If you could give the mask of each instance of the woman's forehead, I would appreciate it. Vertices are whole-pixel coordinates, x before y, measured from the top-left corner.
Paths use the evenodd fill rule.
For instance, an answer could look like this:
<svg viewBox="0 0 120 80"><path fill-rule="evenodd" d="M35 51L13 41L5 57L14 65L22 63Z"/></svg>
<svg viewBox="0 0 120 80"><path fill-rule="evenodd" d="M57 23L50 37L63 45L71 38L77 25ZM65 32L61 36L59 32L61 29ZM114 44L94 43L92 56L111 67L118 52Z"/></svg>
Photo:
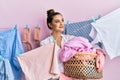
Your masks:
<svg viewBox="0 0 120 80"><path fill-rule="evenodd" d="M56 15L52 18L55 19L60 19L64 17L60 14L58 15Z"/></svg>

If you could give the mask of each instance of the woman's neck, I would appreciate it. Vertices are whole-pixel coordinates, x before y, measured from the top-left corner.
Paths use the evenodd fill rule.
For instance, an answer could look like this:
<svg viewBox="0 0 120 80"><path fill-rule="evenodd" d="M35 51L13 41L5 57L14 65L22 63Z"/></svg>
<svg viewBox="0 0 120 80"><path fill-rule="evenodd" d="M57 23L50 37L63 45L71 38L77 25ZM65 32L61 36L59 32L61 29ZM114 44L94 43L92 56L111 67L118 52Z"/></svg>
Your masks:
<svg viewBox="0 0 120 80"><path fill-rule="evenodd" d="M52 32L51 34L54 38L56 40L61 38L61 33L59 32Z"/></svg>

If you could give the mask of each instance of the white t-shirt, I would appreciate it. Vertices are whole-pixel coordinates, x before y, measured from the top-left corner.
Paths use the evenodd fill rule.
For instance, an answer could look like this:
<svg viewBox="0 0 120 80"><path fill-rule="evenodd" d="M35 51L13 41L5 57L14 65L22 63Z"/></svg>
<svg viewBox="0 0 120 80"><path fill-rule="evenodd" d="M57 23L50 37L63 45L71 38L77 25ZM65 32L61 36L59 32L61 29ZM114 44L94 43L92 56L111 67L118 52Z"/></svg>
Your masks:
<svg viewBox="0 0 120 80"><path fill-rule="evenodd" d="M96 30L97 32L97 36L98 40L102 42L105 50L108 55L109 55L110 59L112 59L116 57L120 56L120 8L116 9L115 11L113 11L110 13L104 16L98 20L94 23L91 23Z"/></svg>
<svg viewBox="0 0 120 80"><path fill-rule="evenodd" d="M52 42L53 44L55 41L52 35L51 35L49 36L45 39L40 42L41 47L42 46ZM61 46L63 46L65 42L66 42L74 37L75 36L69 35L65 35L61 34L62 37Z"/></svg>

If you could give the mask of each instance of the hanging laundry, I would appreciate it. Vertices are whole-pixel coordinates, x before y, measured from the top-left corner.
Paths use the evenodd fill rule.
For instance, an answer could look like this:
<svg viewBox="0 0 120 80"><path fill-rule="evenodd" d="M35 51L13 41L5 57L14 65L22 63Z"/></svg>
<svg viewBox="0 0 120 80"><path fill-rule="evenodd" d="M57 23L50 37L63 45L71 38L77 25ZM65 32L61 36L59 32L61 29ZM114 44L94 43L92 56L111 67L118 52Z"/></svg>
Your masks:
<svg viewBox="0 0 120 80"><path fill-rule="evenodd" d="M37 26L34 30L34 38L36 47L40 47L40 28L38 27Z"/></svg>
<svg viewBox="0 0 120 80"><path fill-rule="evenodd" d="M14 76L10 63L11 62L7 59L3 59L5 60L0 60L0 80L14 80Z"/></svg>
<svg viewBox="0 0 120 80"><path fill-rule="evenodd" d="M64 34L68 34L76 36L81 36L86 38L91 42L93 40L89 35L92 28L91 22L92 24L93 20L91 19L92 20L88 20L74 23L67 24L65 25L65 29L63 33Z"/></svg>
<svg viewBox="0 0 120 80"><path fill-rule="evenodd" d="M19 33L17 29L17 27L15 27L4 31L0 31L0 54L5 60L5 61L2 61L0 60L1 65L3 65L6 71L7 70L10 72L8 73L4 72L5 74L3 75L7 75L7 79L6 76L4 76L0 75L0 77L4 77L4 80L11 80L11 79L12 78L11 74L12 75L13 73L14 79L12 79L13 80L21 80L22 71L16 57L16 52L20 52L18 53L20 54L24 52L20 37ZM6 62L6 58L8 60L10 60ZM10 69L11 67L12 71ZM9 66L10 63L10 68ZM1 71L3 70L0 70L0 72ZM4 68L0 68L2 69ZM5 67L6 66L8 67Z"/></svg>
<svg viewBox="0 0 120 80"><path fill-rule="evenodd" d="M31 42L30 38L31 40L30 35L30 30L27 26L27 28L24 28L23 33L23 41L22 42L26 44L27 48L27 51L32 50L32 46Z"/></svg>
<svg viewBox="0 0 120 80"><path fill-rule="evenodd" d="M54 71L57 72L57 70L55 71L56 70L53 68L52 68L54 63L53 61L54 53L54 45L53 43L49 43L49 44L43 46L27 52L23 54L20 55L20 57L18 57L18 60L21 66L23 72L25 76L25 80L46 80L50 79L50 78L55 76L57 74L51 72L51 70L52 70L54 69Z"/></svg>
<svg viewBox="0 0 120 80"><path fill-rule="evenodd" d="M96 23L91 23L96 30L97 32L97 34L96 39L97 37L99 42L100 40L103 44L105 50L108 55L109 55L110 59L112 59L118 56L120 56L120 48L119 50L120 46L119 43L120 45L120 17L119 19L120 15L120 8L118 9L117 9L114 11L110 13L105 16L104 16L98 20L97 19Z"/></svg>

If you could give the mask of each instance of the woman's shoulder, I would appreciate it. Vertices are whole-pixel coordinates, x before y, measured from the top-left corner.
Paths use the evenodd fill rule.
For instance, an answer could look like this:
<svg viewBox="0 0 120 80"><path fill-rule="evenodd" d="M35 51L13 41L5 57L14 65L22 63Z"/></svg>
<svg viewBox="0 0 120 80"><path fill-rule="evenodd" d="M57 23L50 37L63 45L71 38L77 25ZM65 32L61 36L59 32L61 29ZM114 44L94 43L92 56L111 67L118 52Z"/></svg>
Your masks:
<svg viewBox="0 0 120 80"><path fill-rule="evenodd" d="M46 37L48 38L43 39L40 43L41 46L45 45L49 43L50 43L50 36Z"/></svg>
<svg viewBox="0 0 120 80"><path fill-rule="evenodd" d="M54 40L52 36L48 36L48 37L41 41L40 44L42 46L47 44L51 42L54 42ZM65 42L75 37L76 36L70 35L66 35L62 34L63 41Z"/></svg>

